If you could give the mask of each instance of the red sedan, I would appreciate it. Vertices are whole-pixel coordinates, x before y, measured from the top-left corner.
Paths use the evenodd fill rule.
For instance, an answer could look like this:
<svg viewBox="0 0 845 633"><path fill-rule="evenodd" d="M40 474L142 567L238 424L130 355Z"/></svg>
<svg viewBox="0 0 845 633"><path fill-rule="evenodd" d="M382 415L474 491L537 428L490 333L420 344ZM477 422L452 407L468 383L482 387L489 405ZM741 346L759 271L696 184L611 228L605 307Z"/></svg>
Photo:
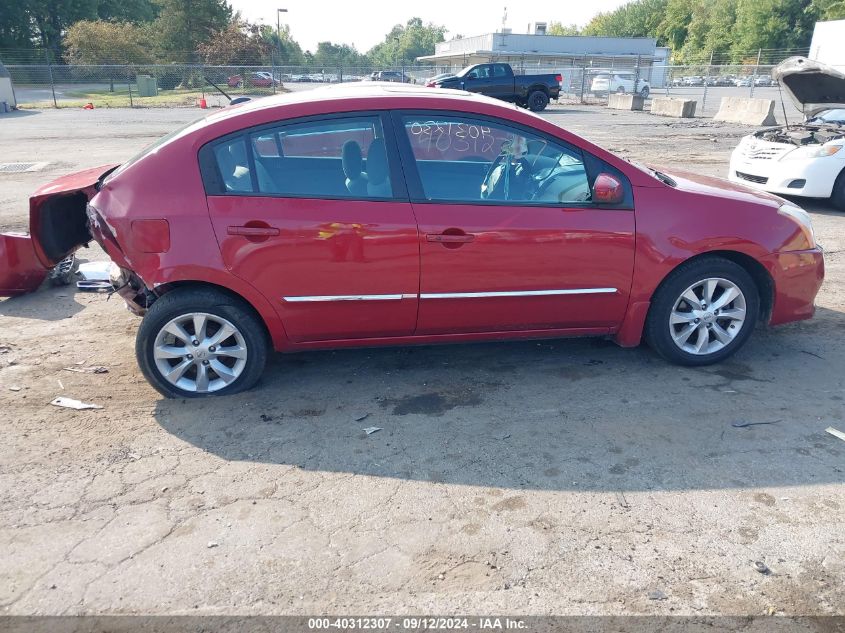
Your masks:
<svg viewBox="0 0 845 633"><path fill-rule="evenodd" d="M253 72L248 75L248 84L254 87L272 87L275 85L279 85L279 81L273 78L271 74L267 72ZM227 83L229 87L244 87L245 83L243 77L239 75L228 76Z"/></svg>
<svg viewBox="0 0 845 633"><path fill-rule="evenodd" d="M46 270L93 237L114 260L113 284L133 312L144 316L137 338L137 358L144 375L163 395L179 397L232 393L249 388L260 378L269 348L282 351L352 346L455 342L528 337L601 336L635 347L644 337L659 355L682 365L705 365L729 357L747 341L759 320L773 325L810 318L823 276L823 257L806 212L787 201L717 179L681 172L663 173L630 163L533 114L475 94L361 84L294 93L227 108L172 133L121 166L82 172L46 185L31 198L31 237L6 235L0 239L0 295L32 290L42 280Z"/></svg>

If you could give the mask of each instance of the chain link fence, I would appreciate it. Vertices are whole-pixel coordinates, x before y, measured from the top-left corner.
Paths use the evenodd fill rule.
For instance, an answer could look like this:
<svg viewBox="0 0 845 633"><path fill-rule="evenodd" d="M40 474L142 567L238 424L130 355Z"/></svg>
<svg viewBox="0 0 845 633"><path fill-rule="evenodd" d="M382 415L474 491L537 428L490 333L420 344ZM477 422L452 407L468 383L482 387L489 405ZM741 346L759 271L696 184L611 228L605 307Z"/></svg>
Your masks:
<svg viewBox="0 0 845 633"><path fill-rule="evenodd" d="M454 66L409 65L353 67L333 66L246 65L164 64L101 65L41 64L6 64L14 83L19 106L34 108L60 107L82 107L89 103L96 107L196 107L204 100L208 106L225 105L230 97L245 95L255 96L307 89L326 84L379 80L423 84L434 75L461 70ZM696 116L711 117L717 112L722 96L757 97L780 100L780 89L771 78L772 64L711 65L703 64L680 66L660 65L652 59L585 57L558 64L534 64L517 61L510 61L516 74L559 74L561 78L560 104L606 104L610 94L617 92L640 93L647 97L646 110L652 97L665 96L696 100ZM789 121L800 118L800 112L787 100L785 107ZM778 107L778 118L784 117Z"/></svg>

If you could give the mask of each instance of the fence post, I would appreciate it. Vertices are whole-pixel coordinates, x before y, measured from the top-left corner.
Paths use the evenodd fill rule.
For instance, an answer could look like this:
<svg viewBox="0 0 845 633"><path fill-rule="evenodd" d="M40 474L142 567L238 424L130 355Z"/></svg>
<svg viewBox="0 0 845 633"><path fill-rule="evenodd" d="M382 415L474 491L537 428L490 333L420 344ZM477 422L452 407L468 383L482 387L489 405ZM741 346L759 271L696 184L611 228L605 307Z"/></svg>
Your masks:
<svg viewBox="0 0 845 633"><path fill-rule="evenodd" d="M754 71L751 82L750 88L750 92L749 96L753 98L755 85L761 59L761 50L763 49L758 49L757 59Z"/></svg>
<svg viewBox="0 0 845 633"><path fill-rule="evenodd" d="M129 95L130 104L130 108L134 108L134 104L132 94L131 81L128 77L127 79L127 83Z"/></svg>
<svg viewBox="0 0 845 633"><path fill-rule="evenodd" d="M343 83L343 68L341 63L338 67L338 83Z"/></svg>
<svg viewBox="0 0 845 633"><path fill-rule="evenodd" d="M50 82L51 90L55 108L58 108L55 90L51 64L49 55L49 51L45 50L45 59L47 63L48 70Z"/></svg>
<svg viewBox="0 0 845 633"><path fill-rule="evenodd" d="M639 87L641 67L641 55L637 55L636 65L635 72L634 93L637 94L639 93Z"/></svg>
<svg viewBox="0 0 845 633"><path fill-rule="evenodd" d="M704 83L701 107L700 112L701 116L704 116L704 112L706 107L706 101L708 85L711 75L712 69L713 51L711 51L710 57L706 71L706 75L704 79Z"/></svg>
<svg viewBox="0 0 845 633"><path fill-rule="evenodd" d="M586 102L584 97L585 93L586 73L587 61L587 56L588 55L584 54L582 60L582 66L581 73L582 75L581 80L580 99L580 103L583 104Z"/></svg>

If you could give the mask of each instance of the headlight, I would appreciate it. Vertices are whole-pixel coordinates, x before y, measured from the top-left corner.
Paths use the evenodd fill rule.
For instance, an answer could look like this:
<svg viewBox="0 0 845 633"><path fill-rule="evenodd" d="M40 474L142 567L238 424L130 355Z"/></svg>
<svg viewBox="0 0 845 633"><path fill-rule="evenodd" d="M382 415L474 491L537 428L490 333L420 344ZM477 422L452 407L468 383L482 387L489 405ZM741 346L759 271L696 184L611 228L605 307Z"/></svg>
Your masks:
<svg viewBox="0 0 845 633"><path fill-rule="evenodd" d="M810 159L831 156L837 153L842 149L842 145L823 145L821 146L810 146L798 148L786 154L781 160Z"/></svg>
<svg viewBox="0 0 845 633"><path fill-rule="evenodd" d="M815 235L810 216L806 211L799 207L790 203L785 203L778 210L778 214L788 217L798 225L802 232L808 244L805 249L811 249L816 247Z"/></svg>

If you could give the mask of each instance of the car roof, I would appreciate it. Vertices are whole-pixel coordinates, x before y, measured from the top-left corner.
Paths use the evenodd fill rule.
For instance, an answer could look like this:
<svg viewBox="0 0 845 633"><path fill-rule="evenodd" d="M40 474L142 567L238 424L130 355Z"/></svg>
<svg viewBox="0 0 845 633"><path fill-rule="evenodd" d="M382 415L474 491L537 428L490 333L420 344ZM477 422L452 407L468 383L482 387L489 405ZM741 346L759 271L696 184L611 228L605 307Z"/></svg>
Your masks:
<svg viewBox="0 0 845 633"><path fill-rule="evenodd" d="M389 82L351 82L263 97L226 108L208 115L205 120L210 124L278 108L297 109L313 104L316 113L329 111L328 105L332 103L337 111L349 111L369 109L384 109L378 105L381 100L390 99L390 109L402 109L426 108L447 109L453 106L455 110L470 111L481 104L501 110L503 115L512 114L516 106L478 94L460 90L427 88L420 85L400 84ZM519 111L542 120L539 116L521 110Z"/></svg>

